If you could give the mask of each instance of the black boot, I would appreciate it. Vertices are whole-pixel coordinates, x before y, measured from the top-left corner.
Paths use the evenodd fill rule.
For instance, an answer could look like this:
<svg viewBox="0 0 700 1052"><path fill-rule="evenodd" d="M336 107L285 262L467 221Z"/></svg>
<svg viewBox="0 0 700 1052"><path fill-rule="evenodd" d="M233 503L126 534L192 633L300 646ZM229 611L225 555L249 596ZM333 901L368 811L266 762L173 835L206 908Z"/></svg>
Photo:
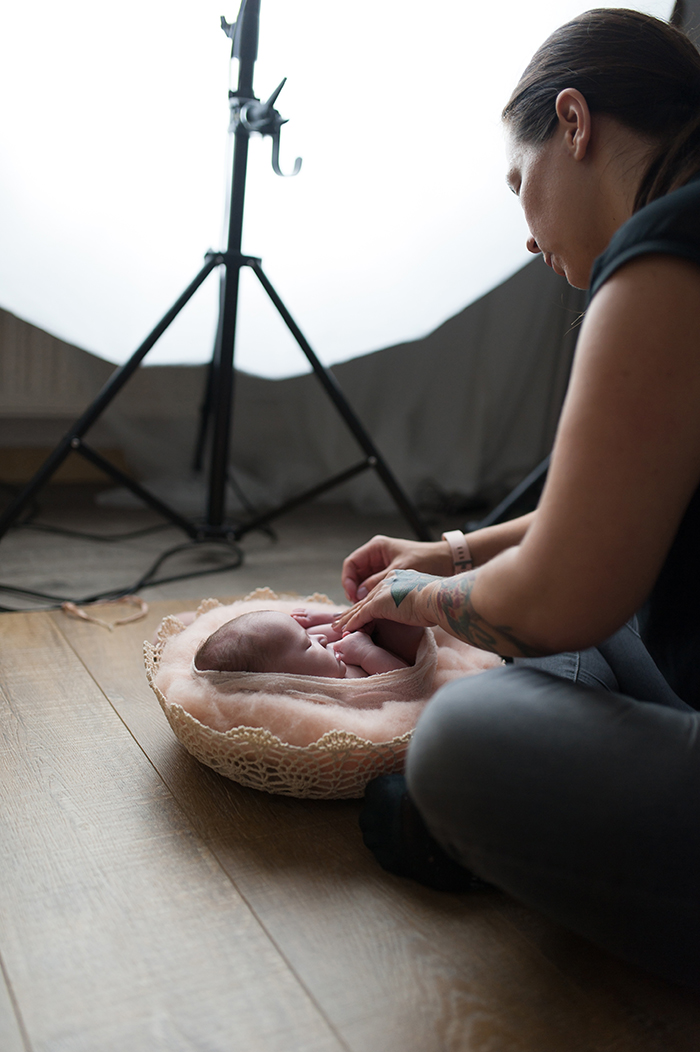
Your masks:
<svg viewBox="0 0 700 1052"><path fill-rule="evenodd" d="M450 858L429 833L417 809L408 795L405 777L399 774L377 777L366 786L363 808L359 820L365 845L372 851L380 865L387 871L441 891L456 892L486 889L492 887Z"/></svg>

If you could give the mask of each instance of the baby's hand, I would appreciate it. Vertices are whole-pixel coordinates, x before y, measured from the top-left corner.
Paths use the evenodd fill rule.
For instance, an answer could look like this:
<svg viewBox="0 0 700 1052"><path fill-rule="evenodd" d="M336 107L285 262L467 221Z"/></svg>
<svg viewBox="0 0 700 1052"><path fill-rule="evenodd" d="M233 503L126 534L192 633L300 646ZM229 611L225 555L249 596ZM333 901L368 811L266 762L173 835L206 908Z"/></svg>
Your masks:
<svg viewBox="0 0 700 1052"><path fill-rule="evenodd" d="M305 608L296 608L291 612L291 616L303 627L307 629L322 625L329 625L335 620L341 616L342 611L338 610L332 610L328 612L309 611Z"/></svg>
<svg viewBox="0 0 700 1052"><path fill-rule="evenodd" d="M360 667L369 675L382 673L406 667L407 663L403 659L376 645L368 634L363 631L357 631L350 633L346 633L340 641L334 644L333 648L338 656L348 665L355 665Z"/></svg>
<svg viewBox="0 0 700 1052"><path fill-rule="evenodd" d="M334 628L329 624L323 624L306 629L308 636L315 637L319 637L326 643L334 643L342 638L342 632Z"/></svg>
<svg viewBox="0 0 700 1052"><path fill-rule="evenodd" d="M347 633L335 643L333 648L338 656L347 664L362 666L367 659L376 649L369 635L361 631Z"/></svg>

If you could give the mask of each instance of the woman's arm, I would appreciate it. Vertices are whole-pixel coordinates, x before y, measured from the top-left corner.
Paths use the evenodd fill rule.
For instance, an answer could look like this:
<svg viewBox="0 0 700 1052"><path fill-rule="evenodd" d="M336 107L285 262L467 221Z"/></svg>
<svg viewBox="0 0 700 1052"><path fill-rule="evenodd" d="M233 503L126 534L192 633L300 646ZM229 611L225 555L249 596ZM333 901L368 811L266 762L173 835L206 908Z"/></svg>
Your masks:
<svg viewBox="0 0 700 1052"><path fill-rule="evenodd" d="M537 512L521 543L496 555L477 570L445 580L400 572L341 620L351 630L372 618L388 617L411 624L439 624L474 645L506 655L546 653L585 648L607 637L641 606L653 586L690 499L700 480L700 334L697 323L697 305L700 300L700 268L675 257L648 256L631 262L616 273L595 297L584 322L545 489Z"/></svg>
<svg viewBox="0 0 700 1052"><path fill-rule="evenodd" d="M471 556L475 567L483 566L498 554L507 549L520 544L537 516L535 511L512 520L471 532L467 536Z"/></svg>
<svg viewBox="0 0 700 1052"><path fill-rule="evenodd" d="M344 562L341 576L344 589L349 599L354 602L365 597L391 569L411 569L444 576L451 575L453 567L451 550L447 542L420 542L378 535L349 555ZM481 566L499 552L521 542L533 519L534 512L517 519L470 533L468 539L471 555L475 566Z"/></svg>

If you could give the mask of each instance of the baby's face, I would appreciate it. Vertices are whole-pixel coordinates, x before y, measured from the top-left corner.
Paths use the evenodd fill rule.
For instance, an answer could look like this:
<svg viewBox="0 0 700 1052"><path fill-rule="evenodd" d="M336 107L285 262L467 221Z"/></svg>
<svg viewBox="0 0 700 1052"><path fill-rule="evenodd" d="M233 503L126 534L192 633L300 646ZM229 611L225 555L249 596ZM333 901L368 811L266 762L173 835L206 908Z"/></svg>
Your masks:
<svg viewBox="0 0 700 1052"><path fill-rule="evenodd" d="M337 678L342 678L346 671L344 663L337 658L333 649L326 646L326 638L322 635L309 635L305 629L290 617L293 628L286 626L287 643L279 652L279 671L296 674Z"/></svg>

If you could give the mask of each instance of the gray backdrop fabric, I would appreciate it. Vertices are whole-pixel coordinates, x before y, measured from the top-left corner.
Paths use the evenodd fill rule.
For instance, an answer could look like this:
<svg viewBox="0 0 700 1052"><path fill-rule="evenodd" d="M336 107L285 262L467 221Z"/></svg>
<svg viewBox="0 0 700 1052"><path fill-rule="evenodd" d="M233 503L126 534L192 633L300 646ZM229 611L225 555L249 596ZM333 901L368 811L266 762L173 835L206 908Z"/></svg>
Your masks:
<svg viewBox="0 0 700 1052"><path fill-rule="evenodd" d="M466 497L481 493L498 496L518 481L549 452L566 386L585 294L571 288L537 259L423 339L380 350L332 368L341 388L404 487L414 499L428 485ZM273 381L237 372L232 449L234 476L253 503L264 505L287 498L362 459L360 450L313 374ZM201 511L202 483L193 478L190 466L206 372L206 366L142 366L86 439L96 447L120 447L137 478L189 511ZM49 335L5 311L0 311L0 448L52 446L97 393L115 366ZM371 471L330 492L326 500L345 501L367 511L390 510L394 503Z"/></svg>

